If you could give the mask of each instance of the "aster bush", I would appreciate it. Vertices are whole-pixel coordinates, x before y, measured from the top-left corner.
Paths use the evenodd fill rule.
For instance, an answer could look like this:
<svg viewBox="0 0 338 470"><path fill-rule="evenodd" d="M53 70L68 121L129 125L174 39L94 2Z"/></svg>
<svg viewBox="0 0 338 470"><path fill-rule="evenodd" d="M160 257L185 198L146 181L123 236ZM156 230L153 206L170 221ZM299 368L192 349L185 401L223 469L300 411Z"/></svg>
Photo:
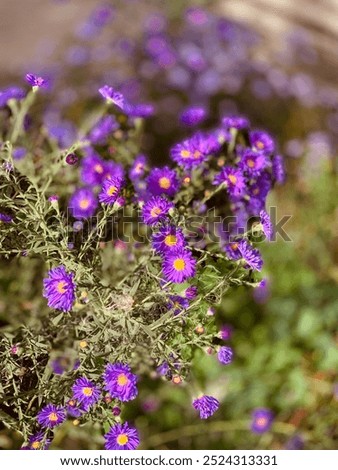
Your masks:
<svg viewBox="0 0 338 470"><path fill-rule="evenodd" d="M46 448L52 439L52 430L69 418L79 423L92 422L95 427L103 427L107 449L134 449L139 442L138 431L127 423L121 424L119 413L137 396L144 377L161 377L176 384L194 384L191 364L197 350L207 351L225 365L232 363L233 351L219 337L212 309L232 289L239 286L257 286L262 280L256 276L262 267L262 258L255 244L263 240L271 222L265 210L266 197L275 184L284 181L284 170L273 140L267 132L251 130L249 122L241 117L224 118L216 128L193 132L171 147L171 166L153 167L142 152L142 133L145 118L154 112L150 105L131 103L112 86L102 86L91 99L93 103L88 111L74 117L75 137L67 144L50 133L44 121L44 110L51 106L48 95L40 94L49 82L31 74L26 79L33 89L9 97L2 110L1 132L2 136L0 190L1 221L0 226L2 269L8 269L5 308L12 312L3 328L1 345L2 419L5 425L21 432L28 448ZM220 406L216 397L199 396L191 391L191 401L204 420ZM25 148L25 158L17 158L17 148Z"/></svg>

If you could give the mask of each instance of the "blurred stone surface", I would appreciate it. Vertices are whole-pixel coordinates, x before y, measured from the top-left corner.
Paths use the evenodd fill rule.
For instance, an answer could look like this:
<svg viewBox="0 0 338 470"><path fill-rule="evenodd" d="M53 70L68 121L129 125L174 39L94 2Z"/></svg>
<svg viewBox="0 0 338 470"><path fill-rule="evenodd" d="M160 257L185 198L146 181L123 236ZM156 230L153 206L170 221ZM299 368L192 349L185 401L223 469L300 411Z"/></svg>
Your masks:
<svg viewBox="0 0 338 470"><path fill-rule="evenodd" d="M75 28L86 19L94 7L106 3L131 9L135 16L128 25L128 35L138 29L143 12L153 6L162 8L158 1L151 0L147 1L127 0L123 2L108 0L0 0L0 85L4 84L11 77L30 71L34 71L34 64L48 63L51 56L55 50L62 51L64 45L72 36ZM285 34L291 30L300 28L311 33L320 51L321 61L313 72L325 80L336 85L335 75L338 62L338 0L252 0L212 0L203 2L214 11L222 14L227 17L249 24L256 29L267 39L262 48L262 54L268 59L285 41ZM189 2L182 1L177 3L177 9L181 3L189 6ZM121 24L115 24L113 28L121 28ZM190 5L198 3L191 0ZM168 2L166 9L171 7ZM128 20L130 15L128 10Z"/></svg>
<svg viewBox="0 0 338 470"><path fill-rule="evenodd" d="M282 46L287 34L296 30L310 33L316 46L320 52L321 64L325 64L324 67L317 67L316 74L336 86L336 71L338 63L338 0L238 0L234 1L220 0L220 10L224 15L250 25L261 33L266 40L264 44L264 54L269 55Z"/></svg>
<svg viewBox="0 0 338 470"><path fill-rule="evenodd" d="M0 81L2 82L10 75L15 74L33 64L38 57L40 62L45 57L47 61L52 52L64 40L71 36L75 27L86 18L94 6L102 3L95 0L0 0Z"/></svg>

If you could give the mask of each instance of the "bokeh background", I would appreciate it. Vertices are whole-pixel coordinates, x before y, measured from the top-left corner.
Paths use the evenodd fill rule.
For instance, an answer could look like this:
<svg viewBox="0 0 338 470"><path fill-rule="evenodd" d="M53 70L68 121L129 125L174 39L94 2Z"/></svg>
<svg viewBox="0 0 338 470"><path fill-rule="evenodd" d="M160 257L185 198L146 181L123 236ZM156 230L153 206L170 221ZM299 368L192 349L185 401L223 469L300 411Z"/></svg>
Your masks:
<svg viewBox="0 0 338 470"><path fill-rule="evenodd" d="M0 88L21 83L26 72L47 74L51 79L50 105L46 113L51 130L63 125L72 136L72 119L82 112L85 100L96 92L98 86L107 83L118 87L132 99L154 103L157 113L147 124L143 147L157 165L166 162L169 146L186 134L176 117L187 104L198 103L208 108L209 116L205 126L213 125L225 113L242 113L249 117L254 126L270 130L278 141L281 153L285 155L288 177L286 184L274 192L268 204L277 207L279 216L292 216L285 228L291 241L279 240L261 247L265 261L266 287L250 291L241 288L227 296L216 312L220 325L231 325L228 344L234 347L236 358L232 365L222 368L205 351L196 355L192 383L223 399L221 409L212 419L202 423L189 408L193 391L188 384L175 385L158 378L142 380L140 397L127 409L126 419L133 421L141 432L143 448L196 449L334 449L338 447L337 418L337 400L338 240L338 165L337 161L338 103L337 67L338 63L338 0L277 0L199 1L177 0L173 2L130 0L103 3L97 0L1 0L0 5ZM20 303L18 276L14 265L12 271L0 271L0 320L2 328L14 321L24 321L28 309ZM101 433L89 424L82 426L66 423L57 432L52 448L69 449L93 449L102 447ZM270 408L276 417L271 432L258 436L250 433L250 415L256 407ZM0 448L20 448L20 436L3 429L0 433ZM71 103L70 112L65 116L53 101ZM3 298L6 285L8 299Z"/></svg>

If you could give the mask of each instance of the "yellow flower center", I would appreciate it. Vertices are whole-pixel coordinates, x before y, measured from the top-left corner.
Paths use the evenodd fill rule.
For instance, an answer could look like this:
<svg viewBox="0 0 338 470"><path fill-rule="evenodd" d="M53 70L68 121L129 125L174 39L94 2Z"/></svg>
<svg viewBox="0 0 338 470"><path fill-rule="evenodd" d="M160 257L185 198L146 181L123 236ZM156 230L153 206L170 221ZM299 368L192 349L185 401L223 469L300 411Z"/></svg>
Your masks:
<svg viewBox="0 0 338 470"><path fill-rule="evenodd" d="M101 174L102 174L104 170L103 169L102 165L100 164L96 164L94 167L95 172Z"/></svg>
<svg viewBox="0 0 338 470"><path fill-rule="evenodd" d="M73 400L69 400L68 403L69 406L74 406L75 405L75 401Z"/></svg>
<svg viewBox="0 0 338 470"><path fill-rule="evenodd" d="M268 421L266 417L259 417L258 419L257 417L256 423L259 427L263 427L266 426L267 422Z"/></svg>
<svg viewBox="0 0 338 470"><path fill-rule="evenodd" d="M183 181L184 181L185 185L186 184L190 183L191 179L191 178L187 176L188 177L185 177Z"/></svg>
<svg viewBox="0 0 338 470"><path fill-rule="evenodd" d="M264 147L264 143L260 141L257 141L256 143L256 147L259 149L263 149Z"/></svg>
<svg viewBox="0 0 338 470"><path fill-rule="evenodd" d="M88 397L92 396L93 392L93 388L91 387L84 387L82 390L83 394Z"/></svg>
<svg viewBox="0 0 338 470"><path fill-rule="evenodd" d="M54 422L56 422L58 419L58 417L56 413L55 412L51 412L53 413L50 413L48 417L49 421Z"/></svg>
<svg viewBox="0 0 338 470"><path fill-rule="evenodd" d="M234 175L230 174L228 177L229 181L233 184L236 184L237 182L237 177Z"/></svg>
<svg viewBox="0 0 338 470"><path fill-rule="evenodd" d="M201 154L202 153L198 150L196 150L195 152L194 150L193 156L195 159L200 158Z"/></svg>
<svg viewBox="0 0 338 470"><path fill-rule="evenodd" d="M159 186L163 189L169 189L171 185L171 182L169 178L165 177L161 177L159 180Z"/></svg>
<svg viewBox="0 0 338 470"><path fill-rule="evenodd" d="M175 246L177 243L177 237L174 235L167 235L164 240L165 245L170 246Z"/></svg>
<svg viewBox="0 0 338 470"><path fill-rule="evenodd" d="M191 152L188 150L182 150L181 153L181 157L184 158L189 158L191 156Z"/></svg>
<svg viewBox="0 0 338 470"><path fill-rule="evenodd" d="M231 249L235 251L236 250L238 249L238 244L236 243L232 243L231 245Z"/></svg>
<svg viewBox="0 0 338 470"><path fill-rule="evenodd" d="M56 288L58 293L63 294L66 292L66 282L64 281L59 281Z"/></svg>
<svg viewBox="0 0 338 470"><path fill-rule="evenodd" d="M185 269L185 264L186 266L185 260L182 258L178 258L174 261L173 265L176 271L181 271Z"/></svg>
<svg viewBox="0 0 338 470"><path fill-rule="evenodd" d="M142 169L143 171L144 165L142 163L138 163L135 168L135 172L137 173L141 173Z"/></svg>
<svg viewBox="0 0 338 470"><path fill-rule="evenodd" d="M41 443L39 441L35 441L31 444L31 448L36 450L40 448Z"/></svg>
<svg viewBox="0 0 338 470"><path fill-rule="evenodd" d="M83 340L79 343L80 348L86 348L88 345L87 341Z"/></svg>
<svg viewBox="0 0 338 470"><path fill-rule="evenodd" d="M82 199L79 204L80 208L83 209L87 209L89 207L90 203L89 199Z"/></svg>
<svg viewBox="0 0 338 470"><path fill-rule="evenodd" d="M180 384L182 381L181 377L176 375L176 377L175 375L172 379L172 382L175 384Z"/></svg>
<svg viewBox="0 0 338 470"><path fill-rule="evenodd" d="M150 213L152 217L158 217L162 212L162 211L159 207L155 207L151 209Z"/></svg>
<svg viewBox="0 0 338 470"><path fill-rule="evenodd" d="M248 167L252 168L256 165L255 164L254 160L250 159L248 159L247 163Z"/></svg>
<svg viewBox="0 0 338 470"><path fill-rule="evenodd" d="M117 443L122 446L128 443L129 439L127 435L123 433L121 434L119 434L117 438Z"/></svg>
<svg viewBox="0 0 338 470"><path fill-rule="evenodd" d="M112 185L113 186L110 186L107 192L108 195L111 196L115 194L118 190L118 188L117 187Z"/></svg>
<svg viewBox="0 0 338 470"><path fill-rule="evenodd" d="M119 386L125 386L129 381L128 377L123 373L122 373L118 375L117 382Z"/></svg>

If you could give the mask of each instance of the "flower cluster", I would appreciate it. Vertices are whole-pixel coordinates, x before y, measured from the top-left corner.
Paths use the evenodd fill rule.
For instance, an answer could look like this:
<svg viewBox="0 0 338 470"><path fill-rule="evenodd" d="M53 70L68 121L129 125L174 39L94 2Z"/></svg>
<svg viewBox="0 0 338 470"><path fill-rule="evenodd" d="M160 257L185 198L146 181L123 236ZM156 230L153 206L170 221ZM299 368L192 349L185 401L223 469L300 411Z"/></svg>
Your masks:
<svg viewBox="0 0 338 470"><path fill-rule="evenodd" d="M101 387L85 377L79 377L74 383L72 387L72 397L63 405L55 405L50 403L44 406L38 413L36 418L38 423L42 429L35 434L29 437L28 445L21 448L25 450L41 450L48 449L52 439L46 436L48 431L62 424L68 418L79 418L84 416L93 406L97 404L102 397ZM103 374L104 388L110 393L109 397L119 400L123 402L133 400L136 396L138 392L136 386L137 376L131 372L130 366L123 364L117 363L107 365ZM139 443L138 431L126 422L123 424L116 422L105 436L106 442L104 447L108 450L129 450L136 449ZM114 413L117 408L116 406L113 408L113 415L118 417L119 413ZM111 403L109 398L106 402Z"/></svg>
<svg viewBox="0 0 338 470"><path fill-rule="evenodd" d="M233 363L233 348L220 342L231 339L231 327L218 327L218 306L231 285L257 285L254 271L261 271L263 260L255 244L257 233L271 241L274 228L265 207L268 191L284 179L282 159L275 152L276 144L266 132L251 130L247 118L232 116L224 118L215 128L201 131L194 128L207 118L207 109L199 106L189 106L180 117L187 135L169 149L170 163L154 167L140 145L140 119L151 115L152 109L146 105L136 104L115 88L104 86L99 91L107 104L98 103L99 110L78 123L78 130L63 122L60 128L46 112L40 151L32 153L30 139L39 128L30 133L29 123L19 126L21 113L11 120L18 119L16 159L9 144L2 149L1 184L7 191L1 196L0 235L7 255L20 254L28 265L34 259L42 272L47 272L38 293L48 301L29 304L37 318L34 330L26 329L19 335L14 332L7 350L20 369L19 348L13 349L14 343L30 344L35 357L26 369L32 377L17 383L5 382L6 396L15 398L18 389L24 398L19 404L12 398L5 404L17 410L15 416L27 416L27 423L22 424L28 449L43 449L49 447L54 429L70 418L75 423L83 422L88 418L104 424L106 449L127 450L136 448L139 443L138 431L128 422L122 422L120 416L124 407L138 396L141 376L170 382L172 387L180 387L189 377L196 350L211 355L219 368ZM192 409L198 410L200 419L210 418L220 408L219 398L206 394L192 400ZM46 394L42 408L36 411L25 386L32 384L34 395L40 396L42 379ZM28 77L35 90L20 99L24 108L37 96L36 89L45 85L38 77ZM228 215L236 215L236 223L229 228L224 222ZM44 382L47 373L51 375L52 385L48 388ZM246 223L253 215L254 223Z"/></svg>

